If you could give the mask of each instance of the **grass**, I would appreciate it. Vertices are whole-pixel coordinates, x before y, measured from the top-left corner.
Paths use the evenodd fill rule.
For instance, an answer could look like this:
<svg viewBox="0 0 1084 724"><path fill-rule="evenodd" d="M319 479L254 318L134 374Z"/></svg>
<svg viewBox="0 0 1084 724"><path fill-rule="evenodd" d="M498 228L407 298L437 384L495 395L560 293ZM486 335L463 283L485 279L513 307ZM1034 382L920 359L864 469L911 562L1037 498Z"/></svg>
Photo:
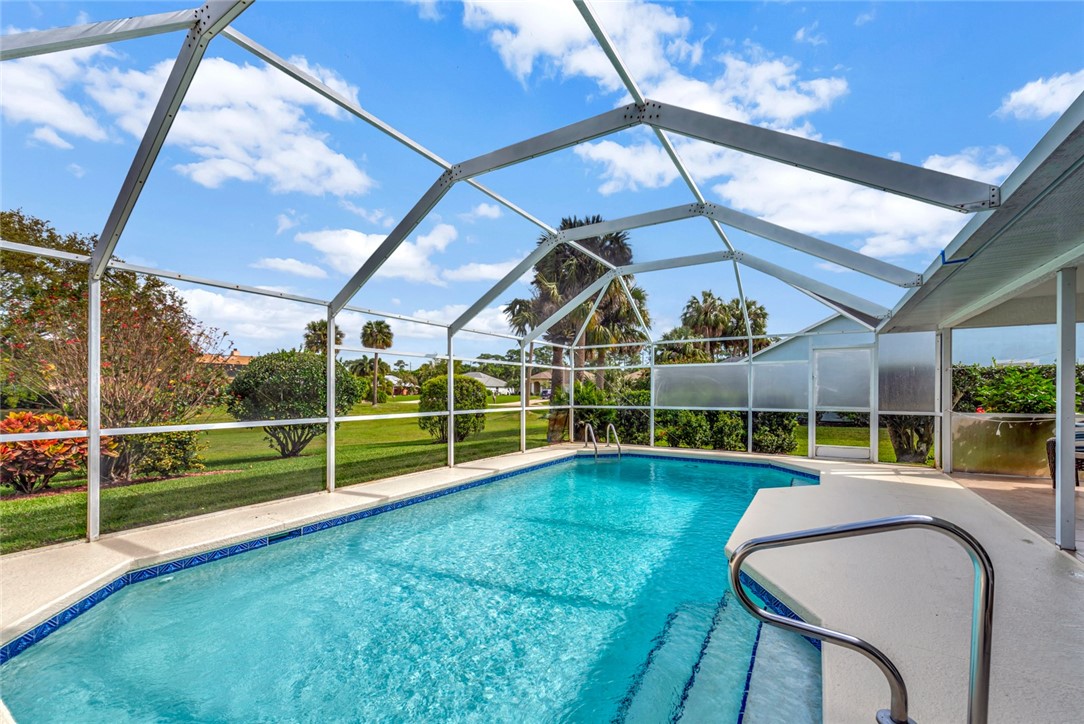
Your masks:
<svg viewBox="0 0 1084 724"><path fill-rule="evenodd" d="M313 441L299 458L282 459L267 445L262 429L231 429L206 432L205 474L103 489L101 493L101 531L110 532L318 491L325 487L325 440L322 436ZM444 466L447 449L418 427L416 418L341 423L337 429L336 484L347 485ZM81 538L85 535L86 493L75 489L83 486L86 478L71 474L52 483L58 494L27 498L15 497L9 489L0 494L0 554ZM487 429L456 445L456 460L460 463L519 450L519 416L513 407L508 412L487 414ZM823 427L818 429L819 444L868 446L867 428ZM376 406L362 402L349 413L360 416L417 411L418 405L407 399L399 398ZM545 446L547 422L539 412L530 411L527 418L527 444L529 448ZM880 430L880 461L895 462L895 456L886 430ZM801 425L796 432L798 447L793 455L807 455L807 428ZM228 421L232 419L222 409L207 411L201 421Z"/></svg>
<svg viewBox="0 0 1084 724"><path fill-rule="evenodd" d="M103 489L101 493L101 528L104 533L323 490L326 460L324 437L316 438L298 458L282 459L266 444L262 429L231 429L206 432L205 474ZM446 462L446 448L420 429L415 418L343 423L337 429L337 485L346 485L443 466ZM7 493L0 501L0 554L84 537L85 532L86 492L73 491L22 499ZM485 430L456 445L456 460L460 463L519 450L519 415L514 412L489 414ZM527 413L527 446L533 448L546 445L546 420L536 412ZM354 414L380 414L417 411L417 405L397 401L393 403L360 406ZM53 482L57 491L85 485L85 480L69 475L67 480Z"/></svg>

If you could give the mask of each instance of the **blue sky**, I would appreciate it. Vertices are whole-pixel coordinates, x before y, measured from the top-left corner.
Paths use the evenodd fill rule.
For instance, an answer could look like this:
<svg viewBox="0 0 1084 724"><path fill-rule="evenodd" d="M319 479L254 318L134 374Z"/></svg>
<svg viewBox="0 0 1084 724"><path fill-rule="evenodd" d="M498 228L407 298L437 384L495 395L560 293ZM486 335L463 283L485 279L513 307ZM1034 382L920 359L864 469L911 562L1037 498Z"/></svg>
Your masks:
<svg viewBox="0 0 1084 724"><path fill-rule="evenodd" d="M648 97L990 182L1002 181L1084 88L1084 3L686 3L598 3L598 15ZM328 103L225 39L214 40L117 250L126 261L329 299L439 174L441 169ZM613 108L629 100L571 3L292 3L259 1L234 22L235 28L282 56L290 58L453 163ZM100 232L182 38L172 34L4 64L2 141L3 206L49 219L62 231ZM921 272L967 217L676 137L675 144L709 199ZM449 322L533 247L540 230L461 183L436 207L384 270L354 300L357 305ZM481 177L482 182L553 226L567 215L599 214L611 218L687 202L691 196L646 129L635 129ZM305 322L320 316L319 308L182 285L194 314L222 330L247 354L298 345ZM2 3L4 33L189 8L190 3ZM723 265L641 275L658 335L675 325L688 295L709 288L728 298L736 293L732 267ZM901 290L734 231L735 246L891 307ZM768 306L771 333L797 331L830 311L770 277L743 269L746 294ZM721 243L702 218L630 233L638 261L716 250ZM396 349L430 353L444 349L441 331L395 321ZM458 349L467 354L507 350L509 341L465 338ZM497 304L474 323L484 329L506 331ZM352 340L365 320L351 314L341 321ZM528 293L518 284L501 300Z"/></svg>

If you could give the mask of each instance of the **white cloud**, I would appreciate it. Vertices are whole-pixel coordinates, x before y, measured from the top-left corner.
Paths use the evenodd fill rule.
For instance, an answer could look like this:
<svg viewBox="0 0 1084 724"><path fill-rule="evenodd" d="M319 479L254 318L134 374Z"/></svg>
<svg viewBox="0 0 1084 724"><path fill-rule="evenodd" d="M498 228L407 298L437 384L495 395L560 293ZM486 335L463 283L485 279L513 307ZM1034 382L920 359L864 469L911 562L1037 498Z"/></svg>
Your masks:
<svg viewBox="0 0 1084 724"><path fill-rule="evenodd" d="M404 279L408 281L445 285L438 266L430 260L430 256L444 251L459 235L454 226L442 223L435 225L429 233L417 236L413 242L403 242L379 269L377 277ZM294 239L311 246L322 254L323 261L337 271L345 275L353 275L377 249L386 237L379 234L368 234L352 229L335 229L300 233Z"/></svg>
<svg viewBox="0 0 1084 724"><path fill-rule="evenodd" d="M362 218L372 224L388 229L392 228L395 223L395 219L387 214L385 210L381 209L368 209L360 207L346 199L340 199L340 206L344 209Z"/></svg>
<svg viewBox="0 0 1084 724"><path fill-rule="evenodd" d="M208 58L202 62L166 142L184 148L200 160L176 165L174 169L202 185L215 189L230 180L266 182L275 193L296 192L317 195L328 193L339 196L363 194L373 186L373 180L350 159L328 146L326 135L314 129L308 114L310 110L331 118L345 118L342 110L273 68L236 64L221 58ZM117 120L119 127L136 138L141 138L174 61L166 59L146 71L90 67L86 69L87 93ZM291 58L293 62L350 99L356 99L357 90L332 71L308 64L304 58Z"/></svg>
<svg viewBox="0 0 1084 724"><path fill-rule="evenodd" d="M468 328L481 331L506 334L510 332L502 307L489 307L482 310L474 319L467 323ZM450 304L434 309L418 309L410 313L410 316L444 324L448 324L455 320L469 308L467 304ZM437 327L405 322L395 322L404 336L419 338L446 338L446 331Z"/></svg>
<svg viewBox="0 0 1084 724"><path fill-rule="evenodd" d="M693 26L689 19L678 15L671 6L637 2L599 4L596 8L601 24L605 27L645 94L651 98L737 120L788 124L799 115L828 107L832 101L847 92L847 82L840 78L797 79L798 64L788 60L771 60L763 50L751 45L747 47L748 60L730 54L719 59L727 66L723 75L705 80L688 75L681 68L701 63L704 41L691 42L688 38ZM524 83L540 66L543 73L567 77L582 76L595 81L604 92L625 92L622 83L571 3L492 3L467 1L463 21L469 29L488 32L488 38L509 71Z"/></svg>
<svg viewBox="0 0 1084 724"><path fill-rule="evenodd" d="M59 136L53 128L46 126L40 126L33 131L30 135L31 138L63 150L73 149L73 145Z"/></svg>
<svg viewBox="0 0 1084 724"><path fill-rule="evenodd" d="M861 13L855 18L854 25L860 27L874 20L876 16L875 11L871 10L870 11Z"/></svg>
<svg viewBox="0 0 1084 724"><path fill-rule="evenodd" d="M71 147L61 134L96 141L107 139L107 132L93 116L90 110L65 96L67 91L82 80L90 62L96 59L114 57L115 53L105 45L47 54L5 62L0 77L0 111L9 123L30 123L37 126L32 135L37 139L62 148Z"/></svg>
<svg viewBox="0 0 1084 724"><path fill-rule="evenodd" d="M459 217L468 222L473 222L478 219L497 219L501 217L502 211L500 205L482 202L473 207L469 212L459 215Z"/></svg>
<svg viewBox="0 0 1084 724"><path fill-rule="evenodd" d="M496 263L480 263L472 262L453 269L444 270L441 275L445 280L456 282L491 281L500 280L518 264L520 260L513 259L504 262Z"/></svg>
<svg viewBox="0 0 1084 724"><path fill-rule="evenodd" d="M1084 90L1084 69L1073 73L1064 73L1045 78L1041 78L1030 82L1006 96L996 114L1003 117L1010 116L1024 120L1037 120L1060 114L1066 110Z"/></svg>
<svg viewBox="0 0 1084 724"><path fill-rule="evenodd" d="M801 42L813 45L822 45L827 43L825 36L816 32L819 25L819 21L815 21L811 25L801 27L795 34L793 39L797 42Z"/></svg>
<svg viewBox="0 0 1084 724"><path fill-rule="evenodd" d="M815 263L815 266L820 269L834 273L847 273L853 271L849 269L834 263L823 261Z"/></svg>
<svg viewBox="0 0 1084 724"><path fill-rule="evenodd" d="M274 348L300 344L305 324L320 317L322 313L319 308L258 295L235 292L215 292L202 288L180 289L179 293L185 301L189 312L203 323L226 332L232 337L242 337L255 342L273 343L260 351L269 351ZM242 353L253 353L258 350L242 349Z"/></svg>
<svg viewBox="0 0 1084 724"><path fill-rule="evenodd" d="M578 146L573 151L582 159L603 165L602 177L606 180L599 188L600 193L608 195L624 190L637 190L641 188L658 188L667 186L678 177L675 166L661 146L653 140L631 146L625 146L610 139Z"/></svg>
<svg viewBox="0 0 1084 724"><path fill-rule="evenodd" d="M74 163L70 163L66 168L71 174L77 178L81 178L85 176L86 172L84 168L78 164Z"/></svg>
<svg viewBox="0 0 1084 724"><path fill-rule="evenodd" d="M278 214L276 218L276 235L279 235L288 230L297 227L300 223L295 211L291 209L284 213Z"/></svg>
<svg viewBox="0 0 1084 724"><path fill-rule="evenodd" d="M266 269L295 275L307 278L326 278L327 274L325 270L318 266L306 263L293 258L261 258L249 266L259 269Z"/></svg>
<svg viewBox="0 0 1084 724"><path fill-rule="evenodd" d="M408 2L417 6L419 17L425 20L434 21L440 20L442 17L438 4L439 0L408 0Z"/></svg>

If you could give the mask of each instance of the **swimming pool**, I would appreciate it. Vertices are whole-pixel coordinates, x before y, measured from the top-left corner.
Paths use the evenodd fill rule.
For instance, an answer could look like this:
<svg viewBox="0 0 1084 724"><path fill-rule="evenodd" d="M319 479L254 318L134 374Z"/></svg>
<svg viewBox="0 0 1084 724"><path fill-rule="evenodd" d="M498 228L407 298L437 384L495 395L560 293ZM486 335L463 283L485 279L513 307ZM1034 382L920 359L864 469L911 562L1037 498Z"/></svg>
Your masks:
<svg viewBox="0 0 1084 724"><path fill-rule="evenodd" d="M723 546L758 488L789 486L797 474L779 468L626 455L622 460L577 458L310 535L291 537L259 551L165 574L123 589L0 667L4 700L18 721L493 721L803 721L819 717L819 653L802 638L764 628L729 599Z"/></svg>

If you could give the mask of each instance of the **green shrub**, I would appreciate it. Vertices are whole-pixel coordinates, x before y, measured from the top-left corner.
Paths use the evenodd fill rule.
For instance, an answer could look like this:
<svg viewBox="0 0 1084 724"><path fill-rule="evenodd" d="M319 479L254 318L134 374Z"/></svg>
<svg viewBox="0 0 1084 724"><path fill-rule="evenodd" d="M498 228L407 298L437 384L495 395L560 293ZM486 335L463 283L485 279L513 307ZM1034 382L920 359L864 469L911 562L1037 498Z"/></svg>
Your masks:
<svg viewBox="0 0 1084 724"><path fill-rule="evenodd" d="M1055 391L1056 365L1039 365L1015 366L975 365L954 365L952 373L952 380L954 401L953 410L960 412L973 412L980 406L987 412L1038 414L1054 411L1053 402ZM1084 365L1076 365L1076 378L1078 411L1082 411L1081 403L1084 398Z"/></svg>
<svg viewBox="0 0 1084 724"><path fill-rule="evenodd" d="M715 449L733 451L746 451L746 426L745 415L741 413L726 411L715 412L716 418L711 429L711 446Z"/></svg>
<svg viewBox="0 0 1084 724"><path fill-rule="evenodd" d="M674 417L673 422L668 426L666 438L669 446L685 448L707 448L711 446L712 431L704 411L698 411L680 410Z"/></svg>
<svg viewBox="0 0 1084 724"><path fill-rule="evenodd" d="M798 445L795 435L798 424L798 413L762 412L753 412L753 448L754 452L781 454L789 454L794 452Z"/></svg>
<svg viewBox="0 0 1084 724"><path fill-rule="evenodd" d="M134 436L129 439L126 449L134 461L133 473L140 476L171 477L193 470L202 470L205 462L200 453L209 446L203 440L200 432L173 432Z"/></svg>
<svg viewBox="0 0 1084 724"><path fill-rule="evenodd" d="M228 389L228 412L239 420L266 420L321 417L326 416L326 357L317 353L296 351L281 351L256 357L233 380ZM324 424L305 424L263 428L269 443L283 457L297 457L315 437L324 433ZM346 414L361 398L361 387L356 378L338 361L335 366L336 393L335 408L337 414Z"/></svg>
<svg viewBox="0 0 1084 724"><path fill-rule="evenodd" d="M483 383L476 379L457 374L454 378L454 402L456 410L484 409L488 406L487 391ZM441 375L428 379L422 386L420 395L419 408L421 412L447 411L447 376ZM464 415L455 415L455 442L461 442L471 434L482 431L485 426L485 413ZM427 432L439 442L447 442L447 418L434 416L418 418L419 427Z"/></svg>

